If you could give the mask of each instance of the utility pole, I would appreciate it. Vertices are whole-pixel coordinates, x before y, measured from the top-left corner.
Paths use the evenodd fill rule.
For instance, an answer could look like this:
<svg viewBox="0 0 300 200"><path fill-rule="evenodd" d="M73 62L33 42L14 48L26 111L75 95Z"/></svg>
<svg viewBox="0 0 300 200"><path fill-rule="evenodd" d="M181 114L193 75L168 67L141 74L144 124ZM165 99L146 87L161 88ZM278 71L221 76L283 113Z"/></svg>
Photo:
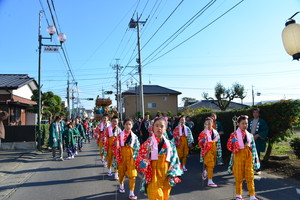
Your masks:
<svg viewBox="0 0 300 200"><path fill-rule="evenodd" d="M67 102L68 108L67 106L68 114L68 118L71 119L71 115L70 104L70 84L69 77L69 73L68 73L67 88Z"/></svg>
<svg viewBox="0 0 300 200"><path fill-rule="evenodd" d="M120 110L119 111L120 117L120 121L122 121L123 108L122 104L122 100L121 87L121 80L119 80L119 104Z"/></svg>
<svg viewBox="0 0 300 200"><path fill-rule="evenodd" d="M76 102L77 106L76 110L77 114L76 112L76 117L80 117L79 106L79 100L78 91L78 87L77 86L78 82L75 82L76 86L77 94Z"/></svg>
<svg viewBox="0 0 300 200"><path fill-rule="evenodd" d="M74 120L75 119L74 106L74 97L75 99L74 94L74 87L73 85L72 92L72 119Z"/></svg>
<svg viewBox="0 0 300 200"><path fill-rule="evenodd" d="M136 99L136 117L138 117L138 94L137 87L137 83L135 83L135 87ZM142 115L142 117L143 117L143 116Z"/></svg>
<svg viewBox="0 0 300 200"><path fill-rule="evenodd" d="M41 151L41 127L42 111L42 107L41 102L42 104L41 97L41 72L42 50L42 46L46 46L50 47L50 49L47 50L50 52L55 52L54 49L50 50L52 48L55 47L55 48L62 47L62 43L66 41L66 35L63 33L58 34L58 40L60 41L60 45L54 45L48 44L50 45L43 44L43 40L47 39L48 40L52 41L52 35L56 33L56 29L55 26L48 26L47 31L50 36L51 37L43 37L41 33L41 23L42 15L43 11L40 11L39 13L39 17L38 36L38 45L39 43L38 50L38 103L38 129L38 150Z"/></svg>
<svg viewBox="0 0 300 200"><path fill-rule="evenodd" d="M117 108L119 115L122 111L121 112L122 107L121 109L120 98L120 82L119 84L120 80L120 71L123 67L118 64L119 59L114 59L116 60L116 64L112 67L115 71L116 69L116 96ZM122 117L120 116L119 116L120 118Z"/></svg>
<svg viewBox="0 0 300 200"><path fill-rule="evenodd" d="M141 108L140 113L141 111L141 116L144 117L144 94L143 89L142 72L142 60L141 55L140 38L140 23L144 25L147 22L145 21L140 21L137 13L137 19L136 21L132 18L130 22L129 23L129 28L137 28L137 37L138 53L138 57L137 62L139 65L138 71L139 73L140 94L140 104Z"/></svg>
<svg viewBox="0 0 300 200"><path fill-rule="evenodd" d="M38 38L39 46L38 50L39 54L38 61L38 150L41 151L41 110L42 112L41 105L41 57L42 43L41 26L42 11L40 11L39 14L39 21Z"/></svg>

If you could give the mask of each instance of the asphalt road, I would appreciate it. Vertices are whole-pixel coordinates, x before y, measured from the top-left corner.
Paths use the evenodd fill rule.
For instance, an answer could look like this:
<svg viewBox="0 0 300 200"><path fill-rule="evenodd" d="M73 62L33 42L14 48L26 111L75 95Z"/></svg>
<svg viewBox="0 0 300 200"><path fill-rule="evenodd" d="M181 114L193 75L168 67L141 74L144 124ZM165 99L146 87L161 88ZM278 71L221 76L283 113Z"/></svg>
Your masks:
<svg viewBox="0 0 300 200"><path fill-rule="evenodd" d="M58 161L52 161L50 153L34 155L29 154L23 158L22 164L8 171L1 171L5 176L0 177L0 198L12 200L71 200L87 199L108 200L119 200L128 199L128 183L126 179L125 185L126 193L122 194L117 192L118 182L111 177L106 176L106 171L100 163L98 153L97 146L93 140L91 144L85 144L83 152L72 160ZM220 186L217 188L209 188L206 186L202 186L202 182L200 176L202 170L202 166L199 162L198 154L189 156L187 165L188 171L182 177L182 183L176 185L172 190L170 199L175 200L197 200L201 199L208 200L226 200L233 199L234 195L234 187L233 176L226 173L226 166L220 166L216 167L214 181ZM300 183L289 179L285 179L265 174L255 180L257 196L263 200L299 200L300 196L296 194L296 188L300 188ZM144 195L138 192L140 184L140 180L138 177L136 185L136 195L141 199L147 199ZM244 197L249 200L248 191L244 190Z"/></svg>

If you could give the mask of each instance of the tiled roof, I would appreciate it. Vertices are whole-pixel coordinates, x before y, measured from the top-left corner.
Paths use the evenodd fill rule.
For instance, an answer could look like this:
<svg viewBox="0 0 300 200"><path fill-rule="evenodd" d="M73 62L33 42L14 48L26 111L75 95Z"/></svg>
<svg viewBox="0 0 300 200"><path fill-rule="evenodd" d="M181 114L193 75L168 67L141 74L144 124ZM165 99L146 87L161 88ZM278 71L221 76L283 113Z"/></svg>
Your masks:
<svg viewBox="0 0 300 200"><path fill-rule="evenodd" d="M167 88L157 85L143 85L143 90L144 94L175 94L179 95L182 93L168 88ZM123 92L122 94L125 95L132 94L136 94L136 92L135 88L131 88L128 90ZM139 93L140 88L138 85L137 89L137 93Z"/></svg>
<svg viewBox="0 0 300 200"><path fill-rule="evenodd" d="M29 77L27 74L0 74L0 89L16 89L32 81L34 81L34 79Z"/></svg>
<svg viewBox="0 0 300 200"><path fill-rule="evenodd" d="M194 108L198 108L202 107L207 108L216 108L218 109L219 107L213 103L212 104L212 100L203 100L199 102L198 102L188 106L188 107L193 109ZM233 102L231 102L229 106L229 108L248 108L249 106L244 104Z"/></svg>
<svg viewBox="0 0 300 200"><path fill-rule="evenodd" d="M9 100L8 102L16 103L16 102L24 104L33 105L37 105L37 102L24 98L16 95L14 95L12 96L13 100L12 98L13 101Z"/></svg>

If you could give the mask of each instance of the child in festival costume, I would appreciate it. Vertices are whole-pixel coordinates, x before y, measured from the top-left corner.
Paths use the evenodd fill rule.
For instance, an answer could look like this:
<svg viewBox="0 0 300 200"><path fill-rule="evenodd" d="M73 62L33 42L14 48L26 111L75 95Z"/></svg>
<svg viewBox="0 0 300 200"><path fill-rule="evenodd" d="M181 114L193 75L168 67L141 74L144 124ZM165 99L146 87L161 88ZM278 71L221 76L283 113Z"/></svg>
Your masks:
<svg viewBox="0 0 300 200"><path fill-rule="evenodd" d="M104 155L107 161L108 175L108 176L112 176L112 172L111 168L113 165L115 172L115 179L118 179L118 173L116 160L114 155L113 154L113 146L114 144L117 140L117 136L120 134L121 130L118 126L118 121L119 121L117 116L113 116L111 121L111 125L107 127L107 128L104 133L105 137L104 138L103 145L104 143Z"/></svg>
<svg viewBox="0 0 300 200"><path fill-rule="evenodd" d="M107 163L104 158L104 151L103 144L105 136L104 131L105 133L106 128L110 125L108 120L108 116L106 115L104 115L100 124L97 126L96 131L98 135L97 143L99 147L100 155L100 159L101 161L104 165L104 167L107 167Z"/></svg>
<svg viewBox="0 0 300 200"><path fill-rule="evenodd" d="M176 145L179 158L182 164L183 171L187 171L186 166L187 157L189 152L189 147L191 147L194 141L192 133L190 129L185 124L185 116L181 116L179 125L175 128L173 132L173 136L175 140Z"/></svg>
<svg viewBox="0 0 300 200"><path fill-rule="evenodd" d="M205 124L204 122L205 129L199 134L198 139L198 144L201 148L200 160L202 161L204 159L205 170L203 171L202 178L204 181L207 177L208 179L208 186L211 187L217 187L217 186L212 180L213 175L213 171L217 158L221 158L222 154L221 144L220 139L220 137L217 131L212 127L213 123L213 119L209 117L205 119Z"/></svg>
<svg viewBox="0 0 300 200"><path fill-rule="evenodd" d="M243 200L242 195L242 184L244 179L246 180L247 186L250 196L250 200L259 200L255 197L254 176L254 170L258 169L260 166L253 135L247 131L248 123L248 116L241 115L243 116L238 117L238 129L232 133L228 141L227 146L228 150L232 152L231 160L230 161L228 171L230 174L232 171L235 178L236 190L236 200Z"/></svg>
<svg viewBox="0 0 300 200"><path fill-rule="evenodd" d="M85 142L86 136L84 128L80 121L80 118L76 118L75 122L75 126L78 130L80 134L80 137L77 138L78 149L80 153L81 152L83 147L83 142Z"/></svg>
<svg viewBox="0 0 300 200"><path fill-rule="evenodd" d="M135 160L137 156L140 145L138 138L131 130L133 126L133 121L130 119L125 119L123 124L124 124L125 129L117 136L117 140L114 144L113 152L116 158L118 166L119 182L120 183L119 190L120 193L125 193L124 184L125 175L127 175L129 179L129 187L130 191L129 195L129 199L137 199L137 197L134 193L135 184L136 180L137 172L135 166Z"/></svg>
<svg viewBox="0 0 300 200"><path fill-rule="evenodd" d="M72 129L72 124L67 124L65 129L63 133L63 137L65 145L66 150L68 154L68 158L67 156L66 160L69 160L74 158L74 152L73 150L76 144L76 135L74 135L74 131Z"/></svg>
<svg viewBox="0 0 300 200"><path fill-rule="evenodd" d="M154 122L153 126L153 130L154 134L150 137L142 144L137 157L135 164L138 171L144 174L142 182L141 192L145 193L150 200L165 200L169 199L169 195L171 190L171 187L180 182L179 176L181 176L183 172L180 168L180 161L178 157L176 149L172 142L165 138L164 134L166 131L166 121L162 118L157 118Z"/></svg>

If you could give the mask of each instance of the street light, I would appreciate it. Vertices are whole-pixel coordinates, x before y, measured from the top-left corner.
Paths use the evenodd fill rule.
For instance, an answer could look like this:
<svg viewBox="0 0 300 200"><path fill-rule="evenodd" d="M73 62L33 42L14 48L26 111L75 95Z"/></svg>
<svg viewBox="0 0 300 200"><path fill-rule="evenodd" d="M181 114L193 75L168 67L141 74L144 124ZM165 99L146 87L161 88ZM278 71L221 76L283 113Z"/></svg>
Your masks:
<svg viewBox="0 0 300 200"><path fill-rule="evenodd" d="M299 60L300 58L300 24L296 23L296 21L292 18L300 12L296 12L294 15L289 18L285 24L286 27L283 29L282 34L282 38L284 47L286 51L289 55L293 56L293 60Z"/></svg>
<svg viewBox="0 0 300 200"><path fill-rule="evenodd" d="M41 34L41 24L42 12L44 11L40 11L39 14L39 20L38 39L39 45L38 50L39 54L38 59L38 150L41 150L41 56L42 46L61 47L62 47L62 43L66 41L66 35L63 33L58 34L58 39L60 43L60 45L46 45L41 42L45 39L52 41L52 36L56 33L56 29L55 26L48 26L47 31L50 36L51 37L43 37Z"/></svg>

